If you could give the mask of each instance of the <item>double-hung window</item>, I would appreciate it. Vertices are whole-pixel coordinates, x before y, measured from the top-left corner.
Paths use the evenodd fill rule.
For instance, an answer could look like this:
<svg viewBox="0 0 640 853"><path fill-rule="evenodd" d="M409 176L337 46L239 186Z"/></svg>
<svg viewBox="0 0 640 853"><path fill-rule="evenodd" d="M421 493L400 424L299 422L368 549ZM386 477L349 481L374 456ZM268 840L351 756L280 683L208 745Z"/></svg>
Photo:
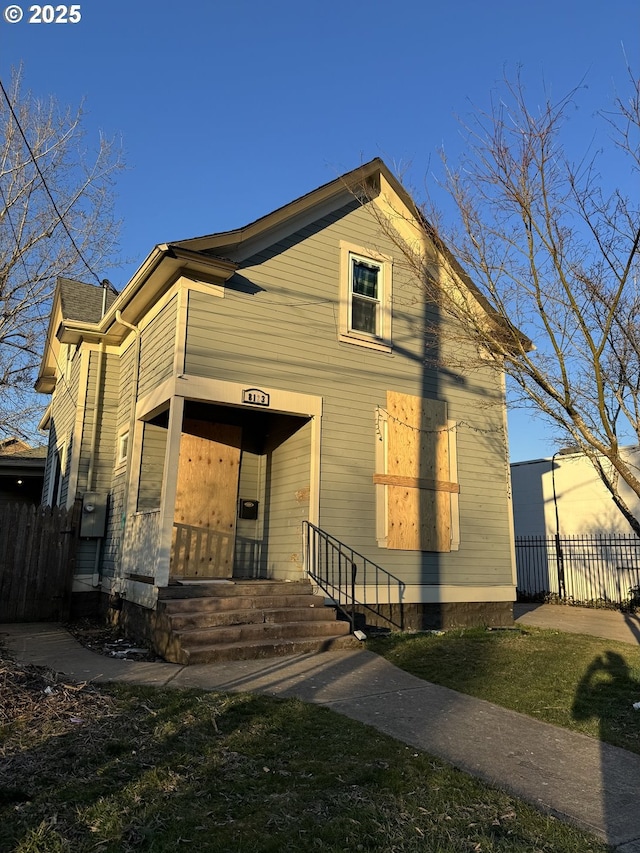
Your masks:
<svg viewBox="0 0 640 853"><path fill-rule="evenodd" d="M350 275L350 329L356 332L367 334L375 338L381 338L381 299L383 287L383 270L381 265L372 261L351 254Z"/></svg>
<svg viewBox="0 0 640 853"><path fill-rule="evenodd" d="M389 350L391 346L391 259L341 241L340 328L339 340L377 349Z"/></svg>

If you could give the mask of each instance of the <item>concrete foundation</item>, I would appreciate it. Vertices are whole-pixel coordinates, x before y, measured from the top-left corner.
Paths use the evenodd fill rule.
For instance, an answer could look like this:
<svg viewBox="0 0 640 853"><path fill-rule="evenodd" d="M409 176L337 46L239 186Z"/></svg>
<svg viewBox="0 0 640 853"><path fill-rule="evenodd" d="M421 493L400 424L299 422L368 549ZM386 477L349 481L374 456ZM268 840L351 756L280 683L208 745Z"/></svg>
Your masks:
<svg viewBox="0 0 640 853"><path fill-rule="evenodd" d="M365 608L358 608L357 611L366 626L381 628L389 630L445 630L469 627L511 627L513 623L513 602L471 602L469 603L414 603L383 605L378 606L380 616Z"/></svg>

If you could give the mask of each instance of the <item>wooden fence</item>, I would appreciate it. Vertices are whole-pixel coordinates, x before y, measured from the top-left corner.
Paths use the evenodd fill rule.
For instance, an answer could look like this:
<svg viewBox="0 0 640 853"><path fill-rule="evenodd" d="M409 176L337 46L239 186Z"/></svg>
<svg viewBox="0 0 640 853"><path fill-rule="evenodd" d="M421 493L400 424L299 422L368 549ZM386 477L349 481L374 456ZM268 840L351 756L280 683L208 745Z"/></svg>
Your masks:
<svg viewBox="0 0 640 853"><path fill-rule="evenodd" d="M70 616L71 592L78 538L81 503L77 502L71 509L43 507L15 504L0 507L0 622L37 621L65 621Z"/></svg>

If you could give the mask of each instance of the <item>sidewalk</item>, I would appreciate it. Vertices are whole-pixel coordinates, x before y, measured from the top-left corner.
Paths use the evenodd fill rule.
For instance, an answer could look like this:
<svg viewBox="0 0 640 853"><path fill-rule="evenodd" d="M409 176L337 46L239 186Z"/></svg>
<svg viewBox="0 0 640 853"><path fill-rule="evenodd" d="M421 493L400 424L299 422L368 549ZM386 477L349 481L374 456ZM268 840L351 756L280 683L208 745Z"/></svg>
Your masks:
<svg viewBox="0 0 640 853"><path fill-rule="evenodd" d="M514 608L514 616L518 624L541 628L554 629L570 633L585 634L640 646L640 618L637 614L623 613L615 610L599 609L564 605L531 603L527 604L515 603Z"/></svg>
<svg viewBox="0 0 640 853"><path fill-rule="evenodd" d="M415 678L369 651L350 651L187 667L166 663L141 663L102 657L82 647L60 626L48 624L0 624L0 638L19 661L49 666L75 679L100 682L115 681L180 688L196 687L208 690L260 692L279 697L297 697L308 702L325 705L360 722L367 723L405 743L425 751L508 791L560 818L582 826L614 846L619 853L640 853L640 756Z"/></svg>

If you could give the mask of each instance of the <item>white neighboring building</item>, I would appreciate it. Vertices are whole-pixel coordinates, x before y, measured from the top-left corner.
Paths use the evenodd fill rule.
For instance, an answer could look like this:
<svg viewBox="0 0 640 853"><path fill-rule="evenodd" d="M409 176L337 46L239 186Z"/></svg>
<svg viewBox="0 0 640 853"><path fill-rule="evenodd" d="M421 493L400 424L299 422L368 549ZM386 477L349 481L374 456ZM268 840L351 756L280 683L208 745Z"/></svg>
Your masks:
<svg viewBox="0 0 640 853"><path fill-rule="evenodd" d="M511 471L515 537L516 541L518 596L523 597L539 597L550 594L578 602L606 601L623 603L628 602L631 589L640 588L640 547L630 527L616 506L588 459L577 453L558 453L549 458L511 464ZM631 510L640 518L640 499L622 482L619 490ZM640 446L623 449L626 458L640 472ZM595 542L595 537L606 537L606 541ZM560 541L559 552L555 540L556 535ZM623 541L611 541L617 537L625 537Z"/></svg>
<svg viewBox="0 0 640 853"><path fill-rule="evenodd" d="M632 531L588 460L580 453L559 453L549 458L511 464L511 471L515 536L565 536L598 534L607 535L630 535ZM621 481L619 490L633 513L640 515L640 499ZM640 446L623 448L624 455L637 469L640 477Z"/></svg>

